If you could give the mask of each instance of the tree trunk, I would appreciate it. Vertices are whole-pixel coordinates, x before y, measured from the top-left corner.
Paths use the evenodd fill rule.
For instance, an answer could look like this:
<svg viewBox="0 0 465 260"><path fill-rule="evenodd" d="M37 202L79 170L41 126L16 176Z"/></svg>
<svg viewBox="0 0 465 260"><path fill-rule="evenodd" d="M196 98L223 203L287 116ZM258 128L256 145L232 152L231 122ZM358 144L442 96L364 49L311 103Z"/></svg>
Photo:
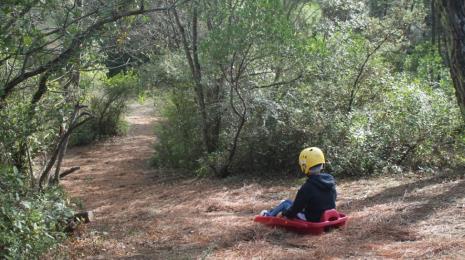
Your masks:
<svg viewBox="0 0 465 260"><path fill-rule="evenodd" d="M68 128L65 132L59 139L56 145L51 157L43 170L40 175L38 183L40 191L44 188L44 185L48 184L50 171L55 164L56 161L65 141L71 134L75 129L84 124L91 118L89 113L81 113L75 120L75 124L68 126ZM76 108L75 113L78 113L80 108L77 104ZM88 117L80 121L83 116L87 116Z"/></svg>
<svg viewBox="0 0 465 260"><path fill-rule="evenodd" d="M465 121L465 1L453 0L436 0L437 10L440 14L441 18L441 22L446 32L448 54L451 77L453 81L456 92L456 97Z"/></svg>
<svg viewBox="0 0 465 260"><path fill-rule="evenodd" d="M219 143L219 130L221 119L221 115L214 115L212 120L212 111L207 107L220 100L220 85L216 86L213 91L209 91L202 82L202 71L198 55L198 15L197 8L194 6L192 10L192 23L191 21L192 30L190 39L192 41L190 45L188 41L189 38L185 28L181 23L179 16L175 8L173 11L175 22L180 34L183 47L191 72L194 83L194 87L196 95L197 102L202 120L202 137L204 149L208 155L217 151Z"/></svg>
<svg viewBox="0 0 465 260"><path fill-rule="evenodd" d="M222 116L221 115L221 105L223 100L223 96L222 91L224 84L224 78L217 79L213 88L207 90L207 101L209 105L209 113L211 118L208 123L209 137L210 149L216 151L219 147L219 140L221 125Z"/></svg>
<svg viewBox="0 0 465 260"><path fill-rule="evenodd" d="M70 135L66 135L68 136L64 137L64 140L59 150L58 158L57 159L54 177L52 180L52 183L57 184L59 184L60 177L60 173L61 165L65 155L70 137ZM76 114L78 113L73 113L72 117L70 121L69 127L73 125L74 125L78 115Z"/></svg>
<svg viewBox="0 0 465 260"><path fill-rule="evenodd" d="M68 104L73 103L77 103L76 97L79 97L80 87L80 81L81 53L79 50L76 56L77 58L75 64L71 66L70 77L70 84L65 84L65 90L66 95L65 99ZM60 180L60 175L61 165L65 155L69 141L71 135L68 135L65 139L60 150L57 160L56 165L55 173L52 182L58 185ZM75 124L78 116L78 112L72 114L72 116L70 120L69 127ZM82 4L83 0L76 0L76 3L79 8L82 8ZM81 23L78 23L79 28L81 25Z"/></svg>

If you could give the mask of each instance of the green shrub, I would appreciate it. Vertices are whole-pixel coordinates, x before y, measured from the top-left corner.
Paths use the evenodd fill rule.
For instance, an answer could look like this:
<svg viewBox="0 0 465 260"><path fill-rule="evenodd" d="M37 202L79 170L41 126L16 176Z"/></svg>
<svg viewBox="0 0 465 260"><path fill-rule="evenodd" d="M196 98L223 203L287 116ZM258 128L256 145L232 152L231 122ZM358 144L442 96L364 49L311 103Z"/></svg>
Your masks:
<svg viewBox="0 0 465 260"><path fill-rule="evenodd" d="M301 149L307 146L320 146L325 152L335 173L347 175L365 175L402 170L441 167L449 167L461 162L465 144L462 139L464 126L457 106L447 69L441 62L436 52L430 50L428 45L420 45L411 57L407 57L405 66L410 71L402 72L392 71L381 57L374 57L367 64L350 110L348 108L351 91L358 72L355 68L365 59L364 47L359 51L346 52L347 45L341 44L340 37L328 38L323 45L318 42L310 42L318 45L320 49L311 49L309 54L313 62L308 68L308 76L298 85L280 89L270 89L255 91L250 94L248 107L251 112L244 129L235 162L235 171L298 171L296 158ZM354 36L350 34L347 39L353 50L357 45L351 40ZM430 74L440 75L440 81L436 81ZM411 64L411 60L417 60L419 64ZM318 67L324 67L325 71L320 71Z"/></svg>
<svg viewBox="0 0 465 260"><path fill-rule="evenodd" d="M10 102L5 109L0 109L0 164L11 164L15 166L19 169L23 169L27 168L28 162L25 151L27 146L31 157L33 158L48 151L56 139L57 135L57 129L59 129L62 122L63 114L68 114L70 108L63 104L59 96L55 95L49 95L36 105L34 110L31 110L31 105L27 102L21 102L24 98L19 95L14 97L14 102ZM52 105L53 109L46 109Z"/></svg>
<svg viewBox="0 0 465 260"><path fill-rule="evenodd" d="M163 97L164 103L159 115L164 119L154 128L157 136L157 141L155 146L156 152L153 159L153 165L161 167L168 167L190 169L194 169L198 167L198 160L202 157L199 117L195 108L196 106L192 98L192 94L185 90L180 91L167 94Z"/></svg>
<svg viewBox="0 0 465 260"><path fill-rule="evenodd" d="M444 155L456 153L450 145L455 143L455 136L462 125L462 121L457 106L441 89L431 89L429 86L399 78L394 82L390 82L390 88L384 96L384 101L371 106L370 111L364 110L359 110L351 115L351 123L349 127L348 142L343 146L338 146L339 152L345 154L337 165L339 171L354 174L369 174L375 172L381 172L383 168L397 166L406 166L414 169L420 166L442 166L446 164L452 164L455 160L444 160Z"/></svg>
<svg viewBox="0 0 465 260"><path fill-rule="evenodd" d="M234 162L231 168L232 172L298 172L297 158L301 149L308 146L319 146L324 150L335 174L349 176L391 172L449 166L464 161L460 156L464 152L463 131L463 123L457 106L448 86L435 87L424 81L419 81L407 74L390 74L386 71L384 76L372 79L361 87L352 111L347 111L347 92L343 90L344 85L320 83L304 83L298 87L285 89L280 93L259 90L248 97L248 108L250 112L240 138ZM202 156L199 116L196 112L196 105L190 93L177 91L168 96L162 115L164 120L156 130L158 138L155 160L157 165L172 167L182 167L205 172L205 160L215 161L226 154L226 145L235 129L234 117L225 109L222 118L221 146L219 151L206 157Z"/></svg>
<svg viewBox="0 0 465 260"><path fill-rule="evenodd" d="M13 259L26 259L37 258L44 252L55 245L65 237L63 230L67 219L73 216L73 212L67 205L64 199L64 194L62 190L56 187L51 188L40 193L32 191L27 184L26 179L15 168L3 166L0 169L0 258Z"/></svg>
<svg viewBox="0 0 465 260"><path fill-rule="evenodd" d="M263 93L256 93L252 101L251 110L254 111L249 118L244 128L240 141L234 165L233 164L234 171L241 172L259 172L280 171L291 172L297 170L296 160L303 144L306 140L306 136L300 127L293 124L298 117L299 111L286 111L293 108L283 103L277 102L271 97Z"/></svg>
<svg viewBox="0 0 465 260"><path fill-rule="evenodd" d="M70 145L83 145L88 144L98 139L113 136L122 135L126 133L128 128L127 123L124 121L123 116L127 107L127 102L133 93L137 82L137 78L135 74L129 71L127 74L119 74L111 78L102 80L102 85L100 88L96 88L87 99L89 106L89 111L94 117L75 131L70 139Z"/></svg>

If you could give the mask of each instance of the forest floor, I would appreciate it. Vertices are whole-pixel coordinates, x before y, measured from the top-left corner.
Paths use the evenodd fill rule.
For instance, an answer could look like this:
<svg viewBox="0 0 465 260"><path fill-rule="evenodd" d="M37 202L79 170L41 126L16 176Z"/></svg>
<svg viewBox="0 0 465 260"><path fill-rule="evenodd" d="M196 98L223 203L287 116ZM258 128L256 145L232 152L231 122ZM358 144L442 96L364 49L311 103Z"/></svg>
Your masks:
<svg viewBox="0 0 465 260"><path fill-rule="evenodd" d="M201 178L179 172L151 168L149 161L153 154L153 145L155 141L153 125L157 122L150 105L130 105L130 112L127 118L130 125L129 134L89 146L73 148L68 153L65 167L81 166L81 170L67 177L62 183L73 201L85 209L94 211L95 217L93 222L83 225L49 257L79 259L238 259L309 259L360 258L364 259L381 258L430 258L465 259L465 182L463 172L454 174L442 172L427 175L409 174L358 180L339 180L337 208L351 217L346 228L317 236L304 236L266 227L253 222L253 217L263 209L268 209L296 192L299 186L295 178L256 178L237 176L220 180Z"/></svg>

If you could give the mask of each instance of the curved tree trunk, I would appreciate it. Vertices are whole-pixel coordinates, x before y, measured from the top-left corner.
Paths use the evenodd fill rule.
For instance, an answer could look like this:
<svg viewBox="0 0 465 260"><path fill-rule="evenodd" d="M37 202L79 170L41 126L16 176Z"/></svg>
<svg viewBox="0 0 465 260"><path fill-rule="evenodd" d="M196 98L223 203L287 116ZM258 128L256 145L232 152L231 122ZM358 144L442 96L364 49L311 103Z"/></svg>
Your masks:
<svg viewBox="0 0 465 260"><path fill-rule="evenodd" d="M449 63L451 76L455 87L457 100L461 110L463 117L465 121L465 1L461 0L436 0L436 4L441 17L441 22L446 31L446 35L447 47L450 64Z"/></svg>

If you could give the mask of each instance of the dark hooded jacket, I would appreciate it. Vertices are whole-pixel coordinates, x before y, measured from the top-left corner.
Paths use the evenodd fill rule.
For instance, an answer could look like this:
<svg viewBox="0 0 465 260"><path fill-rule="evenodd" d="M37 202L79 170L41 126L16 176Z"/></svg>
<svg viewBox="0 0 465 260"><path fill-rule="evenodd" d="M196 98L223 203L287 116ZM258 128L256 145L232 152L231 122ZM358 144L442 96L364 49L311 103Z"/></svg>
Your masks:
<svg viewBox="0 0 465 260"><path fill-rule="evenodd" d="M311 174L299 190L293 203L292 207L282 213L286 218L296 218L297 213L302 212L305 214L307 221L315 222L319 222L322 214L326 210L335 208L336 195L336 188L335 181L332 175L325 173L318 174Z"/></svg>

